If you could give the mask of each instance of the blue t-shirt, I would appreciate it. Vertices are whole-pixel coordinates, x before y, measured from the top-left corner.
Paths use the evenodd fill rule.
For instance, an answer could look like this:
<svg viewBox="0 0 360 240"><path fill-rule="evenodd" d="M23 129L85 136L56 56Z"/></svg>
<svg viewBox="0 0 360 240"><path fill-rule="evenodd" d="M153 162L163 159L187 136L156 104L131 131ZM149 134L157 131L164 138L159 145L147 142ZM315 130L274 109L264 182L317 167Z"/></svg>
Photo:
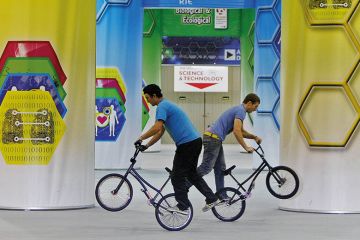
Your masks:
<svg viewBox="0 0 360 240"><path fill-rule="evenodd" d="M173 103L165 99L163 99L158 105L156 111L156 121L160 120L164 121L165 127L177 146L194 140L200 137L200 135L186 114L183 110Z"/></svg>
<svg viewBox="0 0 360 240"><path fill-rule="evenodd" d="M241 105L235 106L229 109L223 113L221 115L216 121L210 128L209 131L217 135L221 138L222 141L224 141L226 136L227 135L233 131L234 120L237 119L244 120L246 116L246 111L242 103Z"/></svg>

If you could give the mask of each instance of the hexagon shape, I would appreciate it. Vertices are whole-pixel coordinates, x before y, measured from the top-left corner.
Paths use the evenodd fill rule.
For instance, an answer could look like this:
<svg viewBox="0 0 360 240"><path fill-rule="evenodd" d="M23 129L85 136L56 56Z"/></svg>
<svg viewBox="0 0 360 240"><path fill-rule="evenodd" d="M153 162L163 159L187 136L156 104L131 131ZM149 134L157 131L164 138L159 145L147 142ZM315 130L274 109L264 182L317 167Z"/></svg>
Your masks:
<svg viewBox="0 0 360 240"><path fill-rule="evenodd" d="M351 89L352 93L353 92L356 99L359 104L360 102L360 64L358 64L354 71L352 73L349 79L348 84Z"/></svg>
<svg viewBox="0 0 360 240"><path fill-rule="evenodd" d="M116 67L113 67L109 68L96 68L96 78L99 79L116 79L121 89L125 96L126 96L126 90L127 92L126 86L121 75L120 71Z"/></svg>
<svg viewBox="0 0 360 240"><path fill-rule="evenodd" d="M150 37L152 34L156 26L156 22L153 11L152 9L144 9L144 18L143 35L145 37Z"/></svg>
<svg viewBox="0 0 360 240"><path fill-rule="evenodd" d="M96 88L115 88L120 96L122 100L125 104L126 100L126 99L125 95L118 82L116 79L108 78L107 79L101 78L102 79L97 78L96 81Z"/></svg>
<svg viewBox="0 0 360 240"><path fill-rule="evenodd" d="M63 70L55 52L50 42L48 41L9 41L6 46L0 58L0 73L4 66L7 58L12 57L47 57L56 70L57 74L62 85L64 84L67 78Z"/></svg>
<svg viewBox="0 0 360 240"><path fill-rule="evenodd" d="M358 113L352 104L344 88L340 85L319 85L313 84L307 93L299 109L298 116L298 122L301 130L307 141L310 146L333 147L344 147L347 143L352 135L359 121L359 115Z"/></svg>
<svg viewBox="0 0 360 240"><path fill-rule="evenodd" d="M199 46L197 42L191 42L189 46L190 51L193 53L198 51L199 50Z"/></svg>
<svg viewBox="0 0 360 240"><path fill-rule="evenodd" d="M0 105L4 98L6 93L15 89L17 91L42 90L49 92L53 100L60 115L61 115L63 119L67 111L67 109L64 104L58 92L53 80L49 74L7 74L7 76L2 87L0 91Z"/></svg>
<svg viewBox="0 0 360 240"><path fill-rule="evenodd" d="M249 29L249 31L247 35L250 42L253 48L254 46L254 37L255 25L255 21L253 21Z"/></svg>
<svg viewBox="0 0 360 240"><path fill-rule="evenodd" d="M277 16L281 23L281 0L276 0L274 3L273 8Z"/></svg>
<svg viewBox="0 0 360 240"><path fill-rule="evenodd" d="M306 18L310 25L318 25L341 24L346 24L349 18L352 14L359 0L350 0L352 1L344 0L301 0L305 13Z"/></svg>
<svg viewBox="0 0 360 240"><path fill-rule="evenodd" d="M97 10L96 21L98 23L100 22L103 16L106 12L107 8L111 6L128 6L132 0L105 0L103 1L97 1L96 10Z"/></svg>
<svg viewBox="0 0 360 240"><path fill-rule="evenodd" d="M262 56L262 62L267 64L259 64L258 73L257 73L259 76L270 77L272 76L275 69L279 62L279 58L275 52L272 45L270 44L260 44L262 45L258 45L258 51L257 55Z"/></svg>
<svg viewBox="0 0 360 240"><path fill-rule="evenodd" d="M2 140L0 143L0 150L7 164L26 165L47 165L50 161L53 154L65 131L66 126L58 112L51 96L47 91L36 90L34 91L11 91L7 93L0 107L0 127L2 130Z"/></svg>
<svg viewBox="0 0 360 240"><path fill-rule="evenodd" d="M256 23L255 32L256 30L257 42L260 43L271 43L275 35L280 27L280 25L276 17L271 9L259 9L257 12Z"/></svg>
<svg viewBox="0 0 360 240"><path fill-rule="evenodd" d="M358 7L351 16L351 17L348 22L350 27L350 28L356 37L359 45L360 43L360 10L359 10L360 8Z"/></svg>
<svg viewBox="0 0 360 240"><path fill-rule="evenodd" d="M274 72L273 79L275 83L279 93L280 91L280 64L277 65L279 66L277 66L275 71Z"/></svg>
<svg viewBox="0 0 360 240"><path fill-rule="evenodd" d="M126 111L125 103L122 100L120 96L117 91L117 89L113 88L96 88L95 92L96 96L96 98L102 98L104 99L109 98L113 99L112 98L116 99L117 103L119 106L122 112L125 113Z"/></svg>
<svg viewBox="0 0 360 240"><path fill-rule="evenodd" d="M351 72L358 62L360 55L354 43L343 26L326 26L328 27L310 28L310 32L309 37L303 42L306 42L307 52L315 53L304 57L304 63L305 61L307 70L304 74L304 79L313 79L320 83L327 82L337 83L341 80L345 82L348 77L348 73Z"/></svg>
<svg viewBox="0 0 360 240"><path fill-rule="evenodd" d="M96 98L96 105L95 128L95 141L116 141L120 134L126 121L125 114L122 110L122 107L117 98L107 97L99 97L99 94Z"/></svg>
<svg viewBox="0 0 360 240"><path fill-rule="evenodd" d="M272 43L276 52L280 58L281 52L281 29L279 29L275 36L275 38L274 38Z"/></svg>
<svg viewBox="0 0 360 240"><path fill-rule="evenodd" d="M280 123L281 125L280 118L280 99L279 97L275 104L273 111L272 111L275 124L276 124L278 130L280 130Z"/></svg>
<svg viewBox="0 0 360 240"><path fill-rule="evenodd" d="M216 48L216 47L215 43L211 42L210 42L206 45L206 49L208 53L212 53L215 52Z"/></svg>
<svg viewBox="0 0 360 240"><path fill-rule="evenodd" d="M271 78L259 78L256 83L256 90L255 90L257 94L260 98L261 99L261 103L258 108L257 111L259 113L271 113L278 98L279 98L279 94Z"/></svg>
<svg viewBox="0 0 360 240"><path fill-rule="evenodd" d="M54 81L54 83L62 100L64 100L66 93L63 87L53 66L48 58L26 58L20 57L18 58L7 58L3 70L0 74L0 87L2 87L6 78L8 74L27 74L31 73L42 74L49 74Z"/></svg>

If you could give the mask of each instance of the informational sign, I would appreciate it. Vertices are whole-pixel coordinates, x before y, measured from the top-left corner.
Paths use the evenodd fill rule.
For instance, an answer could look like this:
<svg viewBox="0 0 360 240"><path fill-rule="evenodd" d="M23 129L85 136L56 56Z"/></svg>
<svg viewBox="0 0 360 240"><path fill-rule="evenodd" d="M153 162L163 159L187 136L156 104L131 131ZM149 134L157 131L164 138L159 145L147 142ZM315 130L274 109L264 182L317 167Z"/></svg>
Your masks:
<svg viewBox="0 0 360 240"><path fill-rule="evenodd" d="M222 66L174 66L174 91L177 92L228 92L228 67Z"/></svg>
<svg viewBox="0 0 360 240"><path fill-rule="evenodd" d="M215 15L214 28L217 29L227 29L227 9L225 8L219 8L215 9Z"/></svg>
<svg viewBox="0 0 360 240"><path fill-rule="evenodd" d="M203 64L240 65L240 39L229 37L167 37L163 37L162 64Z"/></svg>
<svg viewBox="0 0 360 240"><path fill-rule="evenodd" d="M208 8L178 8L176 9L175 10L175 14L179 15L183 15L182 16L181 24L190 25L204 25L211 24L212 22L212 9Z"/></svg>

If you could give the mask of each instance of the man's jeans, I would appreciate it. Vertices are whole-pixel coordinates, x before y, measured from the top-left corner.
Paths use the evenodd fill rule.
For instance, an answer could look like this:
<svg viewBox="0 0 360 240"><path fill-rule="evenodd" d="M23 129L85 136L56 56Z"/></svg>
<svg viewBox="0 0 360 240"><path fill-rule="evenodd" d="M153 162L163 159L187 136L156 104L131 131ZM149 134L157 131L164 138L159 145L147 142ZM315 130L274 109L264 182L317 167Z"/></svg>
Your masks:
<svg viewBox="0 0 360 240"><path fill-rule="evenodd" d="M198 158L200 154L202 146L202 142L201 138L199 138L190 142L182 144L177 147L174 159L171 180L173 186L175 194L175 198L179 205L179 209L183 210L186 209L190 206L190 202L188 198L188 193L187 180L198 189L206 198L206 202L207 204L215 202L218 198L212 191L208 185L198 173L196 168L198 163Z"/></svg>
<svg viewBox="0 0 360 240"><path fill-rule="evenodd" d="M218 191L224 187L224 178L223 171L226 170L226 167L224 155L222 141L203 134L203 141L204 149L203 160L201 165L196 169L200 176L203 176L209 173L213 169L214 169L216 189Z"/></svg>

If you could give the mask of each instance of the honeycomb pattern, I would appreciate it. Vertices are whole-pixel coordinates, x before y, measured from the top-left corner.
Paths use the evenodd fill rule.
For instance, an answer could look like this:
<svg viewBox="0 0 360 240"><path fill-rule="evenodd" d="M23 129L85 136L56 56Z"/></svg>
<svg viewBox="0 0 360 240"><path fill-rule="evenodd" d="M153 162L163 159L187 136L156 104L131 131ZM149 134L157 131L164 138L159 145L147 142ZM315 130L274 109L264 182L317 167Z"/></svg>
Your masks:
<svg viewBox="0 0 360 240"><path fill-rule="evenodd" d="M132 0L97 0L97 4L96 9L97 13L96 18L96 22L99 23L104 15L108 7L115 6L129 6Z"/></svg>
<svg viewBox="0 0 360 240"><path fill-rule="evenodd" d="M163 37L162 56L162 63L165 64L233 64L240 64L240 58L239 53L235 53L234 60L225 59L224 54L225 49L229 49L234 50L239 48L240 44L238 39L230 37L167 37Z"/></svg>
<svg viewBox="0 0 360 240"><path fill-rule="evenodd" d="M251 45L251 51L247 60L248 64L249 64L250 68L254 74L254 38L255 24L255 20L251 25L248 32L247 36Z"/></svg>
<svg viewBox="0 0 360 240"><path fill-rule="evenodd" d="M96 68L96 104L95 108L96 112L95 119L95 141L117 141L118 138L125 124L126 120L125 114L126 110L126 87L119 70L116 68Z"/></svg>
<svg viewBox="0 0 360 240"><path fill-rule="evenodd" d="M281 34L280 28L281 24L281 0L273 0L269 6L262 6L257 8L256 17L256 42L261 59L258 60L258 67L255 79L256 92L261 99L261 104L257 111L259 117L267 117L271 116L275 125L278 130L280 129L280 123L279 119L280 113L280 76Z"/></svg>
<svg viewBox="0 0 360 240"><path fill-rule="evenodd" d="M320 27L327 29L331 26L345 29L344 32L348 41L341 41L346 46L342 47L355 48L354 60L348 63L349 67L346 69L337 82L319 83L320 79L315 79L309 89L305 94L298 109L298 123L303 134L309 146L322 147L345 147L350 140L359 122L360 116L359 94L360 84L359 73L360 51L360 42L359 33L360 19L359 0L301 0L304 10L304 14L310 26ZM319 105L326 106L329 104L322 104L320 99L325 99L330 102L335 100L342 103L343 108L341 112L342 122L335 122L324 116L318 120L319 122L308 120L314 118L313 113ZM331 124L328 128L327 134L324 134L322 128L324 123ZM339 61L337 58L332 61Z"/></svg>
<svg viewBox="0 0 360 240"><path fill-rule="evenodd" d="M149 111L150 112L149 104L146 99L143 93L142 94L142 130L144 129L150 117ZM147 85L144 79L142 81L142 88L143 88Z"/></svg>
<svg viewBox="0 0 360 240"><path fill-rule="evenodd" d="M144 9L144 23L143 36L146 37L151 37L156 26L156 21L154 15L153 10L149 9Z"/></svg>
<svg viewBox="0 0 360 240"><path fill-rule="evenodd" d="M0 118L1 116L0 127L2 131L0 146L0 150L7 164L34 165L45 165L49 163L52 156L65 131L66 126L63 120L67 111L66 107L63 101L66 97L66 93L63 86L67 78L61 66L53 47L49 41L8 41L0 58Z"/></svg>

